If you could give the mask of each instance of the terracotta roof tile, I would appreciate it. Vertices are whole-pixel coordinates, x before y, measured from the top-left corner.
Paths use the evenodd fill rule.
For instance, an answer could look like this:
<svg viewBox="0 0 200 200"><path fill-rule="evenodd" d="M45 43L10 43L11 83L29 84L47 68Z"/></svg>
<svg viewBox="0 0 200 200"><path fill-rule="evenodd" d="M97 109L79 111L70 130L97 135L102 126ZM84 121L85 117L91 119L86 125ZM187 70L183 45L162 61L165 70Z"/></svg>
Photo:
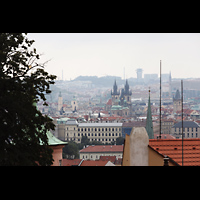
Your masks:
<svg viewBox="0 0 200 200"><path fill-rule="evenodd" d="M105 161L109 161L113 163L115 162L116 158L116 156L100 156L100 160Z"/></svg>
<svg viewBox="0 0 200 200"><path fill-rule="evenodd" d="M108 162L109 161L95 160L84 160L81 164L80 166L105 166Z"/></svg>
<svg viewBox="0 0 200 200"><path fill-rule="evenodd" d="M62 166L78 166L82 159L62 159Z"/></svg>
<svg viewBox="0 0 200 200"><path fill-rule="evenodd" d="M166 155L172 159L177 163L182 166L182 139L170 139L172 140L164 139L158 139L160 140L154 139L150 139L149 142L149 146L164 156L165 155ZM186 166L200 166L200 140L199 138L197 139L184 139L183 144L183 159L184 163L183 164Z"/></svg>

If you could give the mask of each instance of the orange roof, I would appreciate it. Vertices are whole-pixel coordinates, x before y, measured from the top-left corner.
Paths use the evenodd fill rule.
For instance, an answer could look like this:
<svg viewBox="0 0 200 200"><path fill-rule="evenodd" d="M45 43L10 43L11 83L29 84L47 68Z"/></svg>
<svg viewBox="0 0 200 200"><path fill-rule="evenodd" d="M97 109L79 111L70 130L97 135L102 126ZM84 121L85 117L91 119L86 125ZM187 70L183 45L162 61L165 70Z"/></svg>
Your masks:
<svg viewBox="0 0 200 200"><path fill-rule="evenodd" d="M80 166L105 166L108 162L109 161L95 160L84 160L81 164Z"/></svg>
<svg viewBox="0 0 200 200"><path fill-rule="evenodd" d="M91 152L123 152L123 145L91 145L79 151L80 153Z"/></svg>
<svg viewBox="0 0 200 200"><path fill-rule="evenodd" d="M78 166L82 159L62 159L62 166Z"/></svg>
<svg viewBox="0 0 200 200"><path fill-rule="evenodd" d="M165 155L166 155L172 159L174 161L180 165L182 165L182 139L150 139L149 142L149 146L156 151L164 156ZM200 139L198 138L194 138L196 139L184 139L183 144L183 165L186 166L200 166Z"/></svg>
<svg viewBox="0 0 200 200"><path fill-rule="evenodd" d="M116 159L116 156L100 156L100 159L99 160L105 161L109 161L113 163L114 163Z"/></svg>

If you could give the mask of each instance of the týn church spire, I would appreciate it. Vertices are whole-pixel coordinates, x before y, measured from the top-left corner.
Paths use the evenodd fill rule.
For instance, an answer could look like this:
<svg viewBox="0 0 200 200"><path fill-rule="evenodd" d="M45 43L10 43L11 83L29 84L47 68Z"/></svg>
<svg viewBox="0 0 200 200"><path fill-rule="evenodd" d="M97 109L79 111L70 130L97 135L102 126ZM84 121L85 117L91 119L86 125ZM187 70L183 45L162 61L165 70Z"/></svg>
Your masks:
<svg viewBox="0 0 200 200"><path fill-rule="evenodd" d="M152 118L151 109L150 94L150 90L149 88L149 93L148 108L147 113L146 126L146 130L148 134L149 138L150 139L154 139L153 127Z"/></svg>

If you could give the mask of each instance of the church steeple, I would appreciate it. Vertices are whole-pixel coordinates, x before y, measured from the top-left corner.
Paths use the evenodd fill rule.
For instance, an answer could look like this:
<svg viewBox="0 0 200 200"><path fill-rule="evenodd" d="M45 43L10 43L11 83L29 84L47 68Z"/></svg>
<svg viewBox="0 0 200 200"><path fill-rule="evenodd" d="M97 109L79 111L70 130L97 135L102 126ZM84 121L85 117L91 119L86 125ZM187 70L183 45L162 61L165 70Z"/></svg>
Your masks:
<svg viewBox="0 0 200 200"><path fill-rule="evenodd" d="M149 95L148 106L147 115L146 126L146 130L148 134L149 138L150 139L154 139L153 127L152 118L151 109L150 94L150 89L149 91Z"/></svg>
<svg viewBox="0 0 200 200"><path fill-rule="evenodd" d="M115 82L113 86L113 93L111 89L111 95L119 95L119 92L117 92L117 88L116 79Z"/></svg>

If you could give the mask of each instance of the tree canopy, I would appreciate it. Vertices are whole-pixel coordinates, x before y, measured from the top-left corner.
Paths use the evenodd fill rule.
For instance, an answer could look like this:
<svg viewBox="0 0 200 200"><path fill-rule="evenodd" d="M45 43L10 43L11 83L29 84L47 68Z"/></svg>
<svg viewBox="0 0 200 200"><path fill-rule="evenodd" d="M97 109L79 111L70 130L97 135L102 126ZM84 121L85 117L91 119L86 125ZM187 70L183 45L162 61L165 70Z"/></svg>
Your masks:
<svg viewBox="0 0 200 200"><path fill-rule="evenodd" d="M43 116L39 110L37 110L36 104L40 98L44 101L44 105L48 105L45 102L45 94L51 93L49 88L50 84L54 84L56 77L55 75L49 75L44 69L46 63L39 63L40 55L37 53L35 48L30 48L35 41L27 39L27 34L17 33L0 33L0 165L50 165L53 163L52 150L48 145L48 140L46 134L48 130L53 129L54 131L55 126L52 121L47 115Z"/></svg>

